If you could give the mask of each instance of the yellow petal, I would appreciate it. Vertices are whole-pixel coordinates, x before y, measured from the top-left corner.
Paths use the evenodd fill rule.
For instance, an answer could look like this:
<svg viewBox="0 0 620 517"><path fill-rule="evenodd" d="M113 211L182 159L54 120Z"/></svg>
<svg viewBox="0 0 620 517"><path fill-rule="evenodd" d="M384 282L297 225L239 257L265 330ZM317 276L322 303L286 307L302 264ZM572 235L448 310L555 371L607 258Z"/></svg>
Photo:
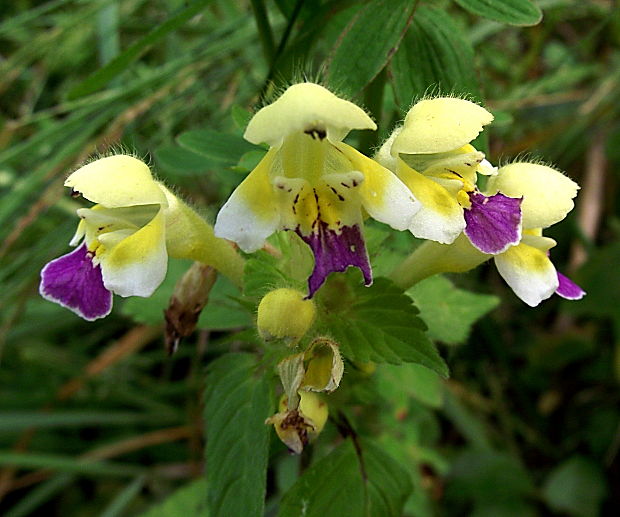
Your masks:
<svg viewBox="0 0 620 517"><path fill-rule="evenodd" d="M151 295L164 279L167 268L167 257L165 237L165 220L162 209L152 220L138 231L124 230L102 234L98 238L104 250L100 254L97 250L97 257L101 264L103 280L105 287L121 296L138 296L147 297Z"/></svg>
<svg viewBox="0 0 620 517"><path fill-rule="evenodd" d="M541 229L533 229L524 231L522 237L521 242L528 245L533 247L545 253L558 244L554 239L547 237L543 237Z"/></svg>
<svg viewBox="0 0 620 517"><path fill-rule="evenodd" d="M465 221L462 208L456 199L456 194L462 187L462 182L458 180L441 180L442 185L423 175L411 168L403 161L399 160L398 175L411 191L416 199L421 203L421 209L413 218L409 228L414 236L435 241L446 244L452 243L465 228Z"/></svg>
<svg viewBox="0 0 620 517"><path fill-rule="evenodd" d="M552 295L556 290L559 284L557 273L546 252L532 245L533 241L528 244L525 237L522 242L516 246L511 247L503 253L494 257L495 264L500 274L520 299L530 306L535 306Z"/></svg>
<svg viewBox="0 0 620 517"><path fill-rule="evenodd" d="M362 173L364 178L359 187L359 193L363 206L371 217L381 222L388 224L393 228L399 230L404 230L409 227L414 216L420 210L420 205L405 184L393 173L375 161L365 156L346 144L341 143L336 146L350 161L353 168Z"/></svg>
<svg viewBox="0 0 620 517"><path fill-rule="evenodd" d="M298 391L304 377L305 372L303 363L304 359L303 352L285 358L277 364L277 371L281 381L284 392L280 402L280 411L293 410L298 409L300 400Z"/></svg>
<svg viewBox="0 0 620 517"><path fill-rule="evenodd" d="M86 232L86 225L85 221L81 219L77 226L76 231L69 244L72 246L77 246L85 236Z"/></svg>
<svg viewBox="0 0 620 517"><path fill-rule="evenodd" d="M271 149L257 166L235 190L218 214L214 228L216 236L236 242L243 251L250 252L255 251L264 245L264 240L279 227L280 218L274 190L269 177L269 173L277 150Z"/></svg>
<svg viewBox="0 0 620 517"><path fill-rule="evenodd" d="M487 187L487 191L492 194L500 192L510 197L523 197L521 208L524 228L545 228L562 220L574 206L573 199L576 195L579 188L578 184L560 172L550 167L540 164L519 162L510 164L500 168L497 175L490 178Z"/></svg>
<svg viewBox="0 0 620 517"><path fill-rule="evenodd" d="M153 179L149 167L143 162L133 157L125 155L116 155L97 160L82 167L70 175L65 182L65 186L73 189L92 202L101 204L109 208L151 204L165 204L165 197L161 190Z"/></svg>
<svg viewBox="0 0 620 517"><path fill-rule="evenodd" d="M265 420L265 424L273 424L279 438L293 453L300 454L303 450L304 446L317 437L324 427L328 416L328 406L319 396L314 393L303 391L298 393L300 398L293 406L299 409L292 409L286 395L281 396L279 407L279 412Z"/></svg>
<svg viewBox="0 0 620 517"><path fill-rule="evenodd" d="M467 144L476 138L483 128L493 120L493 115L479 105L466 100L455 98L437 98L419 101L407 113L403 127L399 135L395 138L391 153L416 154L438 153L454 150Z"/></svg>
<svg viewBox="0 0 620 517"><path fill-rule="evenodd" d="M486 176L496 176L498 172L498 167L492 165L487 159L483 159L478 165L477 172Z"/></svg>
<svg viewBox="0 0 620 517"><path fill-rule="evenodd" d="M473 246L462 232L451 244L441 244L432 240L428 240L417 247L413 253L394 270L390 277L399 287L407 288L426 278L439 273L451 272L458 273L469 271L491 258L492 256L483 253Z"/></svg>
<svg viewBox="0 0 620 517"><path fill-rule="evenodd" d="M338 97L322 86L312 83L300 83L291 86L273 103L260 109L250 121L244 135L245 139L255 144L266 143L273 147L279 146L287 135L297 132L313 132L317 138L322 139L321 135L326 136L333 143L341 140L353 129L376 129L376 125L363 109L350 102Z"/></svg>
<svg viewBox="0 0 620 517"><path fill-rule="evenodd" d="M484 153L477 151L471 144L450 152L416 155L403 155L402 158L410 167L422 173L427 176L449 179L461 179L467 192L473 190L477 180L476 172L480 163L484 158ZM467 149L471 147L471 151Z"/></svg>

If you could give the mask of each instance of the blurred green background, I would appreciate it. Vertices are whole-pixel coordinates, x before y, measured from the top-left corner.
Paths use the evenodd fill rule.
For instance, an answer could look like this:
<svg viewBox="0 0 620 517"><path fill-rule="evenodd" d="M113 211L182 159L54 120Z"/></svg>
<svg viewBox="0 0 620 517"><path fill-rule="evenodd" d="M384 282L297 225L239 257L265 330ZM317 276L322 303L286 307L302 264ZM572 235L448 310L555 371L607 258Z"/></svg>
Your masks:
<svg viewBox="0 0 620 517"><path fill-rule="evenodd" d="M250 113L270 90L269 78L279 86L304 77L324 79L370 109L381 128L379 136L363 136L356 142L368 153L405 113L413 99L428 92L465 93L484 102L497 117L487 132L488 158L499 164L524 155L554 164L582 185L573 213L549 233L558 243L553 262L589 292L581 302L567 302L555 297L532 310L518 300L490 266L450 279L461 289L501 297L501 303L474 326L434 335L452 371L450 380L440 384L409 367L382 370L366 403L370 426L388 449L409 465L415 488L404 509L407 516L470 515L494 517L547 515L592 516L617 514L620 503L620 391L620 222L617 203L620 162L620 10L613 0L540 0L543 21L499 22L462 9L476 1L377 1L370 6L386 17L369 16L363 2L349 0L201 1L188 3L178 0L14 0L0 4L0 509L2 516L50 515L107 517L142 514L172 516L196 512L172 501L165 507L156 504L195 478L185 493L202 493L203 437L201 407L205 363L228 348L227 337L251 323L251 316L235 306L230 286L221 281L197 332L170 358L163 352L161 311L184 264L172 264L170 278L151 301L116 299L112 316L90 324L37 296L39 271L48 260L67 252L80 201L71 199L61 186L66 175L91 155L124 149L147 159L159 177L173 186L212 220L217 208L261 156L240 138ZM303 466L277 448L269 471L267 515L275 515L279 498ZM473 300L440 280L430 286L457 296L434 311L455 311ZM343 58L353 32L357 42Z"/></svg>

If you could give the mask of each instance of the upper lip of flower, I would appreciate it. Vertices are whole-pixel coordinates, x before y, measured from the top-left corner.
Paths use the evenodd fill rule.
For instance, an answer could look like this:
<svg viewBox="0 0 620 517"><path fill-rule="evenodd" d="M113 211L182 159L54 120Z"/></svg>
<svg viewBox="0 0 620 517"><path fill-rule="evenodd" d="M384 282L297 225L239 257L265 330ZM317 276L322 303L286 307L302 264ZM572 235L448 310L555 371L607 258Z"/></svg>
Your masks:
<svg viewBox="0 0 620 517"><path fill-rule="evenodd" d="M402 128L394 138L391 145L390 152L394 157L400 154L427 154L448 152L461 148L475 139L485 126L493 121L493 115L482 107L470 101L451 97L440 97L432 99L426 99L417 103L408 111Z"/></svg>
<svg viewBox="0 0 620 517"><path fill-rule="evenodd" d="M279 147L287 136L293 133L302 132L320 140L327 138L332 144L343 140L352 129L367 129L376 130L377 126L364 110L351 102L341 99L321 85L306 82L292 85L274 102L260 109L251 119L244 134L244 138L255 144L266 143L273 147Z"/></svg>
<svg viewBox="0 0 620 517"><path fill-rule="evenodd" d="M91 202L110 208L126 207L155 204L167 206L166 196L160 187L153 178L150 169L144 162L128 155L114 155L94 161L78 169L67 178L64 185L79 193Z"/></svg>

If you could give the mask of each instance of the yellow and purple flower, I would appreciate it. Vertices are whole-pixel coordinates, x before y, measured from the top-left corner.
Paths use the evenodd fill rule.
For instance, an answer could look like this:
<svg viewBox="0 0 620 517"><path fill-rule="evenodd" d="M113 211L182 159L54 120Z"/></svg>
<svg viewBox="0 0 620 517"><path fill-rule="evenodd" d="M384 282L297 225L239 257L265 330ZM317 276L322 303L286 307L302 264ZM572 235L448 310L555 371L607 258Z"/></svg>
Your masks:
<svg viewBox="0 0 620 517"><path fill-rule="evenodd" d="M463 231L474 246L484 253L493 254L501 253L518 242L521 237L521 200L499 192L489 196L482 194L476 186L478 173L492 177L498 171L470 143L494 117L487 110L470 101L448 97L423 100L415 104L407 113L403 126L396 129L377 154L376 160L395 171L423 206L415 216L409 229L416 237L433 240L445 244L452 243Z"/></svg>
<svg viewBox="0 0 620 517"><path fill-rule="evenodd" d="M402 285L406 287L434 274L444 272L465 272L492 258L500 274L520 299L531 306L535 306L555 293L565 298L574 300L582 298L586 293L577 284L556 270L549 257L549 250L556 245L555 241L542 235L544 229L564 219L574 205L573 200L579 188L575 182L560 172L548 166L534 163L516 162L499 168L496 175L490 178L483 196L492 197L500 191L516 199L521 199L522 225L522 235L518 243L499 253L493 254L485 253L473 245L470 237L463 233L449 245L429 241L420 246L392 276Z"/></svg>
<svg viewBox="0 0 620 517"><path fill-rule="evenodd" d="M491 178L486 188L489 193L500 191L510 196L522 196L523 228L523 236L519 244L494 257L495 264L500 274L518 296L528 305L535 306L555 293L567 299L580 299L586 294L580 287L555 269L549 257L549 249L556 245L555 241L542 235L543 229L563 220L574 205L573 200L580 186L560 172L548 166L540 164L520 162L507 165L499 169L497 176Z"/></svg>
<svg viewBox="0 0 620 517"><path fill-rule="evenodd" d="M260 109L249 122L244 137L254 144L265 143L271 147L259 164L237 188L219 212L215 226L216 235L234 241L247 253L263 247L266 238L279 229L295 231L311 248L315 258L315 265L308 282L311 298L331 272L342 272L352 265L362 271L367 286L372 282L372 274L362 233L363 209L372 217L399 230L407 229L420 206L407 188L392 172L341 141L354 129L376 129L375 123L360 107L335 95L321 85L301 82L290 87L273 103Z"/></svg>
<svg viewBox="0 0 620 517"><path fill-rule="evenodd" d="M82 167L70 175L64 183L75 193L97 204L89 208L79 208L77 213L81 220L70 244L77 247L74 251L49 262L41 272L40 294L45 298L60 304L88 321L106 316L112 310L112 292L124 297L131 296L149 297L162 282L167 272L168 256L193 259L214 266L230 276L239 275L243 267L241 260L228 243L215 237L210 226L159 182L155 181L148 166L140 160L126 155L115 155L94 161Z"/></svg>

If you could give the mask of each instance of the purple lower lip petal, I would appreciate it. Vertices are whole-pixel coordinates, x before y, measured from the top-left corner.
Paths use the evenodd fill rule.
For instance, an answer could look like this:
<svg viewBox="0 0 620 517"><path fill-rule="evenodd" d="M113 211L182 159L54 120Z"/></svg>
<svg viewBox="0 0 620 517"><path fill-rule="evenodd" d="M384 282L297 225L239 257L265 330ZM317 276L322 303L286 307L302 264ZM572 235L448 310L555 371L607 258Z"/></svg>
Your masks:
<svg viewBox="0 0 620 517"><path fill-rule="evenodd" d="M503 252L511 246L518 243L521 237L521 211L520 206L523 198L511 198L499 193L489 197L483 195L477 192L470 193L471 208L463 210L466 223L464 232L474 246L484 253L491 254L498 254Z"/></svg>
<svg viewBox="0 0 620 517"><path fill-rule="evenodd" d="M574 282L564 275L558 272L557 274L559 283L559 285L555 293L566 299L573 300L577 300L582 298L586 293L583 289Z"/></svg>
<svg viewBox="0 0 620 517"><path fill-rule="evenodd" d="M39 291L44 298L55 302L71 310L86 320L94 320L108 315L112 308L112 292L106 289L103 283L100 265L93 266L92 254L88 252L86 245L82 245L72 252L49 262L41 272L41 280Z"/></svg>
<svg viewBox="0 0 620 517"><path fill-rule="evenodd" d="M306 236L295 230L312 249L315 259L314 269L308 281L309 289L309 299L313 296L331 272L343 272L350 266L360 268L367 286L372 283L372 272L362 234L359 225L345 226L338 231L330 229L326 223L318 220L318 229Z"/></svg>

